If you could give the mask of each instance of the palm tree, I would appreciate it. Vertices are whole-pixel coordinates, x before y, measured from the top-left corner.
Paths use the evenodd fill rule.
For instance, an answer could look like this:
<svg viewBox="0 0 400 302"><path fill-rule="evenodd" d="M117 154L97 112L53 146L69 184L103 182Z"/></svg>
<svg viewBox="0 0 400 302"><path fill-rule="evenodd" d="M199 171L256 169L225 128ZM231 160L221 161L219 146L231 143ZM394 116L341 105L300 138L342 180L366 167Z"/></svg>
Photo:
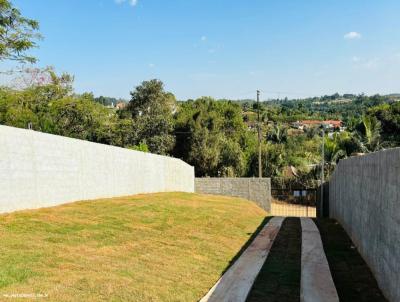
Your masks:
<svg viewBox="0 0 400 302"><path fill-rule="evenodd" d="M344 159L348 156L346 151L344 147L347 141L351 139L348 133L345 132L341 133L334 133L331 138L330 136L324 138L325 156L325 163L328 169L328 177L334 169L340 159Z"/></svg>
<svg viewBox="0 0 400 302"><path fill-rule="evenodd" d="M362 131L355 131L355 137L358 144L360 150L364 153L376 152L384 148L384 144L381 140L381 123L376 117L364 115L362 118Z"/></svg>
<svg viewBox="0 0 400 302"><path fill-rule="evenodd" d="M277 123L278 124L274 124L272 128L268 131L267 136L267 141L277 144L281 144L286 142L288 137L288 131L287 127L281 124Z"/></svg>

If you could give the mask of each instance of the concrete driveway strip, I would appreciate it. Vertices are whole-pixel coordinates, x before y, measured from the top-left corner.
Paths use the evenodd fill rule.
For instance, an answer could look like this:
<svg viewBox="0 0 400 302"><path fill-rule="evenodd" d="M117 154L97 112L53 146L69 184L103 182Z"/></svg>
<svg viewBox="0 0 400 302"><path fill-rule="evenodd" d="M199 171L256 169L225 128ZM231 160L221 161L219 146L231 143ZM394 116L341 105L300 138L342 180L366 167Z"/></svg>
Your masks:
<svg viewBox="0 0 400 302"><path fill-rule="evenodd" d="M249 246L242 254L236 262L231 266L214 286L199 302L241 302L245 301L259 272L267 258L269 252L283 222L284 218L280 217L274 217L268 222Z"/></svg>
<svg viewBox="0 0 400 302"><path fill-rule="evenodd" d="M302 302L338 302L339 300L338 296L331 274L321 239L319 231L314 222L308 218L301 218L302 234L302 244L301 267L301 288L300 290Z"/></svg>

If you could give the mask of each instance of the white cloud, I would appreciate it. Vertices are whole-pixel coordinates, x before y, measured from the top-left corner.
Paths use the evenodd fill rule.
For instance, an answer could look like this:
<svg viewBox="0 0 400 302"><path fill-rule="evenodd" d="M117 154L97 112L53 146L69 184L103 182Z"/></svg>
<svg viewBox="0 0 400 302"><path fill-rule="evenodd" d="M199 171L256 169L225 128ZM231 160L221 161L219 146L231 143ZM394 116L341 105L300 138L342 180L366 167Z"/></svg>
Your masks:
<svg viewBox="0 0 400 302"><path fill-rule="evenodd" d="M352 40L359 39L363 36L360 33L356 32L353 31L353 32L346 33L344 36L344 39L348 40Z"/></svg>
<svg viewBox="0 0 400 302"><path fill-rule="evenodd" d="M201 39L201 41L205 42L207 39L207 37L206 36L202 36Z"/></svg>
<svg viewBox="0 0 400 302"><path fill-rule="evenodd" d="M353 62L357 63L361 61L361 58L356 56L355 55L352 59Z"/></svg>
<svg viewBox="0 0 400 302"><path fill-rule="evenodd" d="M149 65L150 68L154 68L155 66L155 64L151 63Z"/></svg>
<svg viewBox="0 0 400 302"><path fill-rule="evenodd" d="M114 0L115 3L120 5L121 4L126 3L124 2L128 2L130 6L134 6L133 7L137 5L138 4L138 0Z"/></svg>

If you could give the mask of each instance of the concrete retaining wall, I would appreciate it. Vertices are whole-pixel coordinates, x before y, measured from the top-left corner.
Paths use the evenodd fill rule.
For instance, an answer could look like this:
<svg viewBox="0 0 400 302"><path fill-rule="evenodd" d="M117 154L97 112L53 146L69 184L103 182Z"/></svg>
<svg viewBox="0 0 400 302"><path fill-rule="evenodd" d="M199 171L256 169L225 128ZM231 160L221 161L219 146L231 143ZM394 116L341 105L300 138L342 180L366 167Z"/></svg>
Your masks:
<svg viewBox="0 0 400 302"><path fill-rule="evenodd" d="M343 226L351 237L366 261L371 268L383 292L390 301L400 301L400 166L400 147L367 155L348 159L340 162L330 181L329 198L330 216L336 218Z"/></svg>
<svg viewBox="0 0 400 302"><path fill-rule="evenodd" d="M271 211L271 182L269 178L261 178L263 179L255 178L195 178L195 191L198 193L207 194L224 195L244 198L255 202L262 208L267 211Z"/></svg>
<svg viewBox="0 0 400 302"><path fill-rule="evenodd" d="M52 206L68 202L130 195L134 194L175 191L194 192L194 168L178 159L146 153L74 139L27 130L0 126L0 212L7 212L24 209Z"/></svg>

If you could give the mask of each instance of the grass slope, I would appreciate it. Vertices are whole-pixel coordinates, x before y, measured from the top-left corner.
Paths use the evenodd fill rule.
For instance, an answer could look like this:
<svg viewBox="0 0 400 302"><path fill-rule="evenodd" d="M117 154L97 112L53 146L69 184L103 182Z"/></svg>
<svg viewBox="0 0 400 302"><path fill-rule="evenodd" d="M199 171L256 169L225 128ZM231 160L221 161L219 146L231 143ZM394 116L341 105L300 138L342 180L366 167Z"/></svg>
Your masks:
<svg viewBox="0 0 400 302"><path fill-rule="evenodd" d="M74 203L57 207L19 212L0 216L0 300L11 294L48 294L47 301L198 301L218 279L231 260L246 242L264 219L266 213L252 203L238 198L180 193L166 193Z"/></svg>

